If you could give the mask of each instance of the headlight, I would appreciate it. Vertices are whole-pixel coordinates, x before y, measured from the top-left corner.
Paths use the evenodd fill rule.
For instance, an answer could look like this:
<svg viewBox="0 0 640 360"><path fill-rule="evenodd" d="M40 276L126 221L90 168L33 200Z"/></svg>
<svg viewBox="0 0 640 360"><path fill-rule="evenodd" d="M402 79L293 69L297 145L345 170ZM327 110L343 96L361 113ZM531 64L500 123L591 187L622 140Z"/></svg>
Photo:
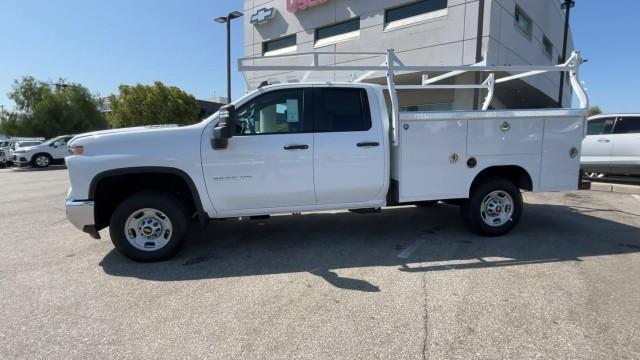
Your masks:
<svg viewBox="0 0 640 360"><path fill-rule="evenodd" d="M84 146L76 145L74 146L70 146L69 148L69 152L73 155L82 155L84 152Z"/></svg>

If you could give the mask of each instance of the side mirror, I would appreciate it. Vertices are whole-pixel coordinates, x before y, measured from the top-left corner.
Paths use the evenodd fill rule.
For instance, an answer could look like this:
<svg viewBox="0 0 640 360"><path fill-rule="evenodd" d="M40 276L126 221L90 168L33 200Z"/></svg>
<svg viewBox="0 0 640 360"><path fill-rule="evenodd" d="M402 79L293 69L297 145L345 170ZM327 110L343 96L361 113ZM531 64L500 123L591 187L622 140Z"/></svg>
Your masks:
<svg viewBox="0 0 640 360"><path fill-rule="evenodd" d="M55 142L51 145L51 146L55 148L59 147L60 145L61 147L61 143L57 141Z"/></svg>
<svg viewBox="0 0 640 360"><path fill-rule="evenodd" d="M212 147L217 150L224 149L228 148L228 140L234 136L236 129L236 111L234 105L227 105L220 108L219 115L219 122L214 130L212 142Z"/></svg>

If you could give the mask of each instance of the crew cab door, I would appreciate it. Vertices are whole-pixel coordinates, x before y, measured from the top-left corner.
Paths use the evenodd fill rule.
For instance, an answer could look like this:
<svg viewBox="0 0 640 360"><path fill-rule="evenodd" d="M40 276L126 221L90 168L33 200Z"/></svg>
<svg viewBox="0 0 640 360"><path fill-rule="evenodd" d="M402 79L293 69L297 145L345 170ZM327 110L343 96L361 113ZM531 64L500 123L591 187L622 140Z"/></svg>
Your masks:
<svg viewBox="0 0 640 360"><path fill-rule="evenodd" d="M615 117L605 117L589 120L587 124L587 137L583 140L582 153L582 158L590 163L607 163L611 160L613 145L612 143L613 139L612 132L616 119Z"/></svg>
<svg viewBox="0 0 640 360"><path fill-rule="evenodd" d="M372 117L370 102L366 90L361 88L347 88L315 87L313 95L314 109L314 177L316 198L319 205L357 203L379 199L386 183L386 158L382 124L378 116Z"/></svg>
<svg viewBox="0 0 640 360"><path fill-rule="evenodd" d="M237 108L237 127L235 136L228 140L228 148L214 150L209 143L213 129L212 125L206 130L209 135L203 137L202 152L203 170L208 192L214 206L219 213L260 213L259 209L289 208L298 206L315 205L315 198L313 180L313 147L312 120L308 115L312 88L304 89L291 89L276 90L256 96Z"/></svg>

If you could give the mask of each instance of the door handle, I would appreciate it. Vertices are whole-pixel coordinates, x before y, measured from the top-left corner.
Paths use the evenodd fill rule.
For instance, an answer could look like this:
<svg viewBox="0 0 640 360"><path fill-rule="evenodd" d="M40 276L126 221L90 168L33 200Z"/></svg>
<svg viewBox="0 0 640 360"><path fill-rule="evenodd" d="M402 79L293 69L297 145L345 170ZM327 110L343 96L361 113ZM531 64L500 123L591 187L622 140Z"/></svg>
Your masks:
<svg viewBox="0 0 640 360"><path fill-rule="evenodd" d="M284 150L304 150L309 149L309 146L307 145L285 145L284 148Z"/></svg>
<svg viewBox="0 0 640 360"><path fill-rule="evenodd" d="M357 144L357 147L375 147L380 146L379 142L361 142Z"/></svg>
<svg viewBox="0 0 640 360"><path fill-rule="evenodd" d="M610 141L611 140L602 138L598 140L598 142L603 143L610 143Z"/></svg>

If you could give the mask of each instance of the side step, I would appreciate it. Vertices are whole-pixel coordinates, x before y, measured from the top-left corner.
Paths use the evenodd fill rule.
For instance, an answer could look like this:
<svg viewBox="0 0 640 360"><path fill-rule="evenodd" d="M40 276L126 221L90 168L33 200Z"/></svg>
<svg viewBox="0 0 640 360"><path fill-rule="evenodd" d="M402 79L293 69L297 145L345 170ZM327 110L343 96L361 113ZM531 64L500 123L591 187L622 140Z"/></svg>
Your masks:
<svg viewBox="0 0 640 360"><path fill-rule="evenodd" d="M379 213L381 212L381 208L363 208L361 209L349 209L349 213L350 212L357 214L366 214Z"/></svg>

